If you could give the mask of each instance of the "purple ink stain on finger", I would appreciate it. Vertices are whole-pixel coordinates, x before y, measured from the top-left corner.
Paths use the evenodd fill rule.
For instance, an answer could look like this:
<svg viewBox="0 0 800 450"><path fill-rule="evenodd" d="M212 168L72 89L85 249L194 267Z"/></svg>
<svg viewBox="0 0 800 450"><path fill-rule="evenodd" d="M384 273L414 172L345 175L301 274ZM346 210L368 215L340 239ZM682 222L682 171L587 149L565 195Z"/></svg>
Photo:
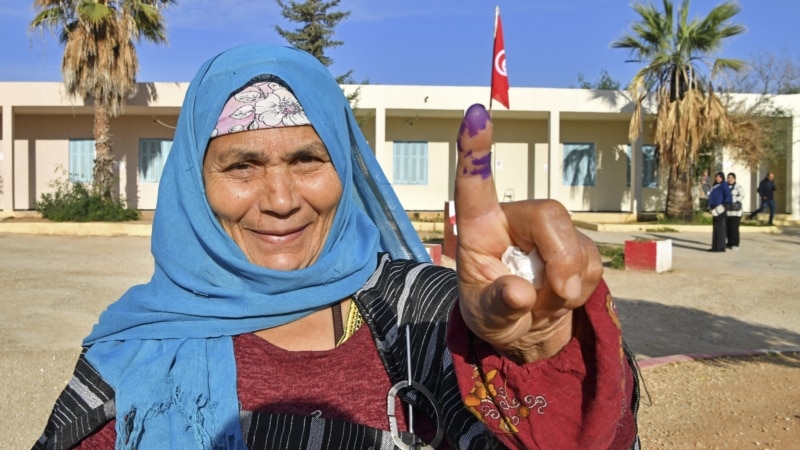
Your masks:
<svg viewBox="0 0 800 450"><path fill-rule="evenodd" d="M474 104L468 108L463 119L459 130L457 142L457 151L462 153L461 138L465 132L468 132L470 136L474 136L481 130L487 128L487 123L491 120L488 113L483 105L479 104Z"/></svg>
<svg viewBox="0 0 800 450"><path fill-rule="evenodd" d="M468 130L470 136L474 136L481 130L486 128L491 119L485 107L481 104L474 104L468 108L462 123L462 130L466 127Z"/></svg>
<svg viewBox="0 0 800 450"><path fill-rule="evenodd" d="M481 157L472 159L473 169L470 173L472 175L480 175L483 180L491 176L491 152Z"/></svg>

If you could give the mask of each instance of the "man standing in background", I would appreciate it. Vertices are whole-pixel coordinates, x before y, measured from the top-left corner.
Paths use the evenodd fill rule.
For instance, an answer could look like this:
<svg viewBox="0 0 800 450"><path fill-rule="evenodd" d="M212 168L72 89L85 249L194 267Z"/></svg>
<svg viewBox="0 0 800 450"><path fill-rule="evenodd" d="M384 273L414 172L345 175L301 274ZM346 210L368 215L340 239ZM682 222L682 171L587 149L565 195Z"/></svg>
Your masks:
<svg viewBox="0 0 800 450"><path fill-rule="evenodd" d="M753 212L749 215L749 219L753 220L757 214L762 213L766 205L769 209L769 225L773 225L773 221L776 205L774 198L774 192L777 190L774 182L774 173L770 172L759 184L757 191L759 194L761 200L759 209Z"/></svg>

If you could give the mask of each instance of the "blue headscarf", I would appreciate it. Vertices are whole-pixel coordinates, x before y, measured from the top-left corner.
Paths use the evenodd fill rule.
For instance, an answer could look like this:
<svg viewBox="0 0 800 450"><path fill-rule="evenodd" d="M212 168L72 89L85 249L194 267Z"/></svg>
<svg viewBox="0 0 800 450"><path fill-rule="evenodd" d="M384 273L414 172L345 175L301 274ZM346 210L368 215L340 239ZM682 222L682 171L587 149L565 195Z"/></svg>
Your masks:
<svg viewBox="0 0 800 450"><path fill-rule="evenodd" d="M133 287L103 313L84 345L90 346L86 357L116 391L118 448L242 448L232 336L285 324L341 301L360 288L376 268L377 252L386 251L394 257L430 261L427 254L360 131L346 98L325 67L309 54L288 47L249 45L230 49L204 63L190 84L182 107L173 145L160 182L151 246L156 266L150 283ZM309 267L293 271L277 271L253 265L221 227L208 205L202 176L203 158L214 126L228 97L253 79L265 75L277 76L292 90L328 150L344 189L330 232L317 261Z"/></svg>

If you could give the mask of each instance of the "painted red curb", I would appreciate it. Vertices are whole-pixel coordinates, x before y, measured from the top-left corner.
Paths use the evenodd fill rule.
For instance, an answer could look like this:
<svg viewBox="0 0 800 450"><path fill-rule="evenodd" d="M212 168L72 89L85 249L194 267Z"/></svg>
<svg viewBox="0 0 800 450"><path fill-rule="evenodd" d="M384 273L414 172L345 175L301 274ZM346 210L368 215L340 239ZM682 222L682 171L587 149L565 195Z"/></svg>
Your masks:
<svg viewBox="0 0 800 450"><path fill-rule="evenodd" d="M794 348L774 349L762 349L742 351L736 351L712 353L679 354L653 358L638 360L637 364L640 369L647 369L669 364L711 359L723 357L731 357L752 356L772 354L800 353L800 347L792 347Z"/></svg>

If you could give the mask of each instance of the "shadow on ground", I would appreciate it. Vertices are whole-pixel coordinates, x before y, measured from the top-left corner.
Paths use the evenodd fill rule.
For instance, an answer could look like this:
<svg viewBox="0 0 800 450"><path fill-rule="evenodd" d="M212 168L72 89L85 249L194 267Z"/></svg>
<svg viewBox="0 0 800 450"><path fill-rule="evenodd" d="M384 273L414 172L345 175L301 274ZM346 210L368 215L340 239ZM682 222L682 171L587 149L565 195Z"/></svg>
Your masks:
<svg viewBox="0 0 800 450"><path fill-rule="evenodd" d="M647 236L639 236L639 238L646 239L660 239L665 240L667 239L672 240L672 246L674 247L696 251L704 251L708 248L710 248L710 242L711 236L709 235L708 241L699 241L699 240L683 238L674 234L666 234L647 233Z"/></svg>
<svg viewBox="0 0 800 450"><path fill-rule="evenodd" d="M627 343L637 357L653 358L686 353L687 346L686 341L688 335L692 341L691 346L693 353L717 354L729 352L741 353L743 351L800 348L800 334L789 330L748 323L731 317L714 315L695 309L616 297L615 300Z"/></svg>

